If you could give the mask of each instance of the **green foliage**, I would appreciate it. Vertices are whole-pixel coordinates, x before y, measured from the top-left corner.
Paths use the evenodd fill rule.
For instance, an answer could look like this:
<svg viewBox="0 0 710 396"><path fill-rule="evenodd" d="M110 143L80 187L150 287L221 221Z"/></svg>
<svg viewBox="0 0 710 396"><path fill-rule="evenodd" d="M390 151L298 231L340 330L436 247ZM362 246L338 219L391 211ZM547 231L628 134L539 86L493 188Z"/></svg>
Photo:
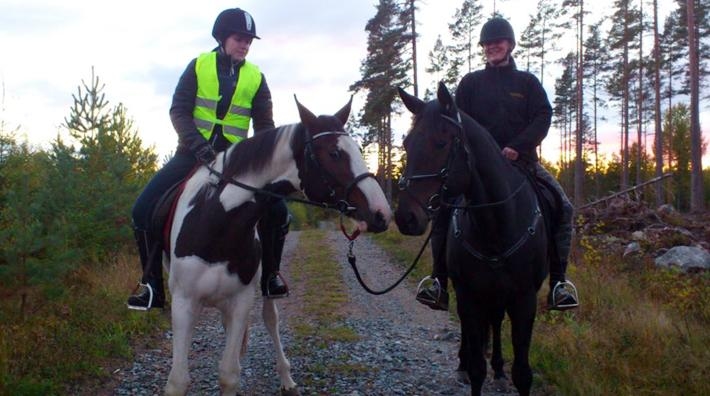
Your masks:
<svg viewBox="0 0 710 396"><path fill-rule="evenodd" d="M321 221L332 221L338 215L333 212L299 203L289 203L288 205L289 211L292 216L291 229L296 230L302 230L312 228L317 228Z"/></svg>
<svg viewBox="0 0 710 396"><path fill-rule="evenodd" d="M74 97L75 102L65 122L71 137L77 141L78 149L57 137L48 151L35 151L17 142L13 136L0 133L0 297L0 394L66 394L65 384L88 378L105 376L101 363L105 359L126 357L130 354L129 337L156 323L149 321L130 321L123 305L116 302L123 300L128 286L113 282L130 272L134 282L138 275L124 269L116 273L115 256L131 242L130 209L136 196L156 168L156 156L152 149L144 149L122 105L109 108L98 79L92 75L91 85L83 84ZM107 274L107 278L95 279L95 274Z"/></svg>

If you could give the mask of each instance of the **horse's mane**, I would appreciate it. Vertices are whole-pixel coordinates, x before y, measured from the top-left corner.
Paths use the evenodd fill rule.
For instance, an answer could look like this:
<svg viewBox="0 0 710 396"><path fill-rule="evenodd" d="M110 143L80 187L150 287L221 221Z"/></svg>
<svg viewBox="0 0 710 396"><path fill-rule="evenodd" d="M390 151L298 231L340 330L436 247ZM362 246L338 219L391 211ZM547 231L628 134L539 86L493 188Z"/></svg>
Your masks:
<svg viewBox="0 0 710 396"><path fill-rule="evenodd" d="M236 177L248 172L258 172L264 169L266 165L273 156L278 143L281 139L283 134L293 130L297 131L303 128L301 123L281 126L256 133L255 135L233 146L226 152L227 158L227 163L224 171L225 177Z"/></svg>

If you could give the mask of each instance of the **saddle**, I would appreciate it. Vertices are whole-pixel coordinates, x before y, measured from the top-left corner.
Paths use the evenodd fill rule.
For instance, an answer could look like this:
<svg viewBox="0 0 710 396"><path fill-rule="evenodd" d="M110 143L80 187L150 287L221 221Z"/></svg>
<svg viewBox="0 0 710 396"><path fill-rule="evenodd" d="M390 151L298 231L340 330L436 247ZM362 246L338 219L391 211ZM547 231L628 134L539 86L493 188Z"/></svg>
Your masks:
<svg viewBox="0 0 710 396"><path fill-rule="evenodd" d="M536 173L534 167L529 164L521 164L517 162L512 162L528 180L534 191L538 200L543 218L546 227L550 250L550 258L557 257L557 248L554 237L562 212L562 197L552 185Z"/></svg>
<svg viewBox="0 0 710 396"><path fill-rule="evenodd" d="M171 228L178 198L182 193L186 183L200 166L195 166L184 179L176 183L167 190L158 200L154 208L151 216L149 234L157 241L161 241L162 248L168 253L170 246L169 244Z"/></svg>

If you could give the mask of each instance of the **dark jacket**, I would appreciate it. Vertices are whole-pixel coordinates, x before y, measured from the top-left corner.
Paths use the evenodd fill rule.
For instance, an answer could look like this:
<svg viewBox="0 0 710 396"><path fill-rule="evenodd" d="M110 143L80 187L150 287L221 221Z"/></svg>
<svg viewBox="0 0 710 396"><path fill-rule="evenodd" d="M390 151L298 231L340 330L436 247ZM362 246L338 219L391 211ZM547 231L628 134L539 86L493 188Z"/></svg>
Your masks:
<svg viewBox="0 0 710 396"><path fill-rule="evenodd" d="M533 74L517 70L512 58L508 66L498 67L486 65L485 69L472 72L464 76L457 88L455 98L458 107L474 119L490 132L501 148L509 147L518 151L521 160L538 161L536 148L546 136L551 123L552 109L544 89L539 81Z"/></svg>
<svg viewBox="0 0 710 396"><path fill-rule="evenodd" d="M200 134L193 121L193 113L197 91L197 78L195 70L196 58L190 62L180 78L175 90L170 111L170 117L173 125L178 134L178 144L176 152L181 153L192 152L205 142L204 137ZM218 51L217 64L221 99L218 105L217 114L218 118L223 118L229 107L236 86L240 68L243 62L233 64L229 56ZM274 127L271 94L265 78L262 73L262 82L253 100L251 113L253 130L257 132ZM224 138L221 129L221 125L217 125L211 139L213 146L217 152L222 151L228 147L230 143Z"/></svg>

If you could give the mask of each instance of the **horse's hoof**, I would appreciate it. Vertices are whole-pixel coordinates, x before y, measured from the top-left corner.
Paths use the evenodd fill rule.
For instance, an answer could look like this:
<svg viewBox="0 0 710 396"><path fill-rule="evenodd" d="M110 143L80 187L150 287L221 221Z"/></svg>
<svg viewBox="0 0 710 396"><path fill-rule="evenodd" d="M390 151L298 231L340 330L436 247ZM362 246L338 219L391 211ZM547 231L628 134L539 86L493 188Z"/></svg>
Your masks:
<svg viewBox="0 0 710 396"><path fill-rule="evenodd" d="M288 389L282 388L281 387L280 392L281 396L300 396L300 393L296 387Z"/></svg>
<svg viewBox="0 0 710 396"><path fill-rule="evenodd" d="M461 384L468 385L470 384L470 379L467 372L463 370L457 370L456 373L456 381Z"/></svg>
<svg viewBox="0 0 710 396"><path fill-rule="evenodd" d="M493 380L493 385L496 391L499 392L507 392L511 391L511 387L510 387L508 379L505 377L501 377L503 378L498 378Z"/></svg>

